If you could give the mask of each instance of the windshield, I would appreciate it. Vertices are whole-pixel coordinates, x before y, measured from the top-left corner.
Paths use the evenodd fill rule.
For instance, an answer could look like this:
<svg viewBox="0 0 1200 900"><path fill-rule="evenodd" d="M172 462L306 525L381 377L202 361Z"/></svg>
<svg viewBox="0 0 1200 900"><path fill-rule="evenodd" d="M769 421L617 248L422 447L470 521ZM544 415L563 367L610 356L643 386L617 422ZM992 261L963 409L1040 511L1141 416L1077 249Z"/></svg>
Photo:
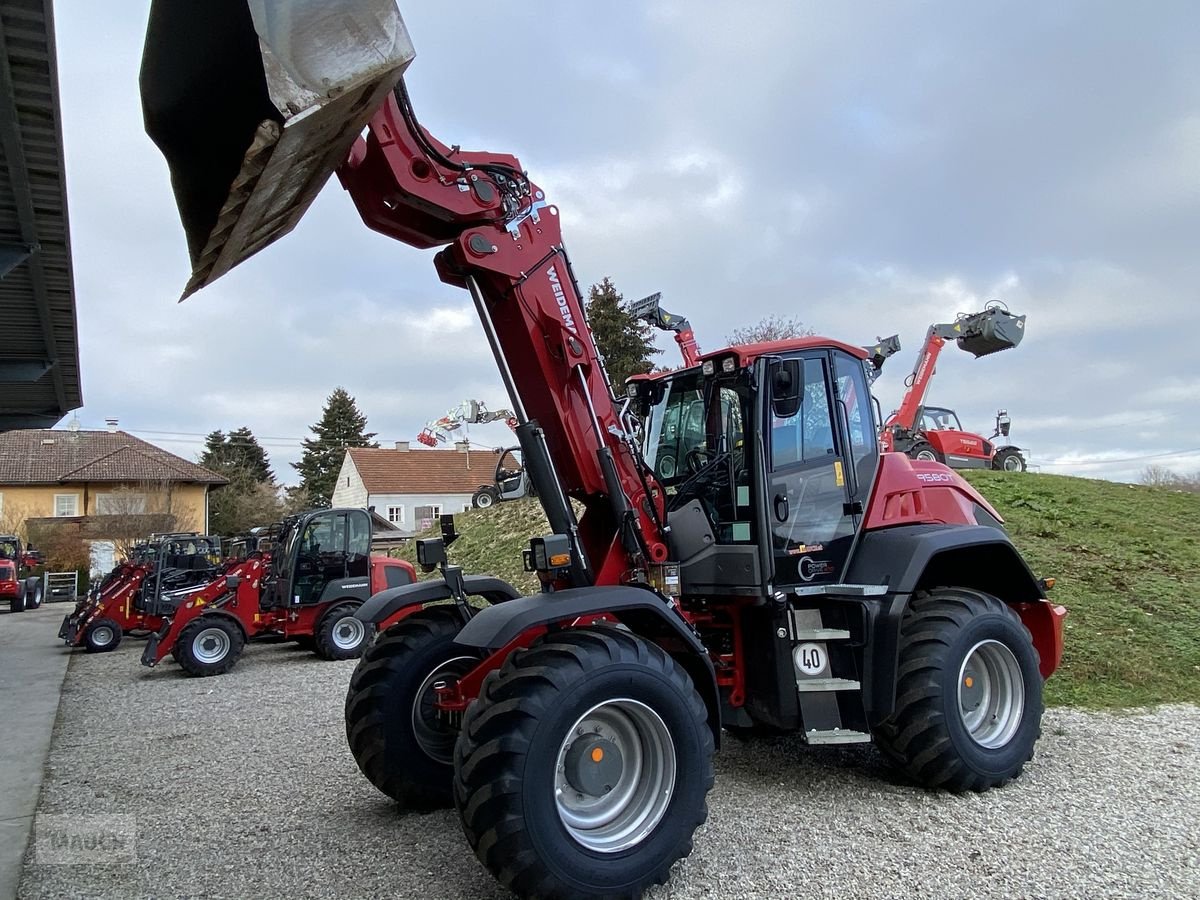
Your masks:
<svg viewBox="0 0 1200 900"><path fill-rule="evenodd" d="M19 544L15 541L6 539L0 541L0 558L11 559L15 559L18 553Z"/></svg>
<svg viewBox="0 0 1200 900"><path fill-rule="evenodd" d="M643 456L664 486L669 488L685 480L718 453L742 448L744 412L741 394L746 389L729 381L719 386L694 371L671 379L659 402L650 407L645 422Z"/></svg>
<svg viewBox="0 0 1200 900"><path fill-rule="evenodd" d="M961 430L959 419L954 411L945 408L925 407L922 412L922 430L928 431L937 430Z"/></svg>

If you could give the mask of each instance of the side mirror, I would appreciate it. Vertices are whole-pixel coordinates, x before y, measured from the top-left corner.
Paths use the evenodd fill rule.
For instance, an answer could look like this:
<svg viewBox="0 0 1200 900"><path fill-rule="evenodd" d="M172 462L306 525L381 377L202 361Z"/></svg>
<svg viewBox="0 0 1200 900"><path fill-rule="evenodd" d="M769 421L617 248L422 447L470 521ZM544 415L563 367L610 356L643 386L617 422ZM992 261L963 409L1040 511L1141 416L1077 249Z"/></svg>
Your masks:
<svg viewBox="0 0 1200 900"><path fill-rule="evenodd" d="M772 363L770 370L771 404L773 416L782 419L789 419L796 415L800 408L805 385L800 360L788 359Z"/></svg>
<svg viewBox="0 0 1200 900"><path fill-rule="evenodd" d="M455 527L453 514L442 514L440 517L440 526L443 546L448 549L458 537Z"/></svg>

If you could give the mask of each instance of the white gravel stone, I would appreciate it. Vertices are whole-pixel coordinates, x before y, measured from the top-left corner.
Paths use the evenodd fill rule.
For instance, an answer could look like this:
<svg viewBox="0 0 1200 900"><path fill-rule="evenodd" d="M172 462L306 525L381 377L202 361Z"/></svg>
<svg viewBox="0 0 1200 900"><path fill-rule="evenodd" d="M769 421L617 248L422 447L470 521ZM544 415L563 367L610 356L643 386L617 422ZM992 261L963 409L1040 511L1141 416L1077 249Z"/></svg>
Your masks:
<svg viewBox="0 0 1200 900"><path fill-rule="evenodd" d="M38 814L133 816L137 824L137 864L69 865L41 858L31 842L19 897L177 897L498 898L508 896L476 862L451 811L417 815L400 811L361 776L345 744L341 705L354 662L328 663L290 645L252 644L231 674L209 679L187 679L173 663L151 670L138 666L142 643L128 638L114 654L73 657L67 674ZM982 795L956 796L925 791L905 783L869 746L809 750L796 738L742 740L725 736L707 823L697 834L695 852L651 898L870 897L1200 897L1200 708L1176 706L1122 715L1053 710L1046 714L1036 757L1016 783Z"/></svg>

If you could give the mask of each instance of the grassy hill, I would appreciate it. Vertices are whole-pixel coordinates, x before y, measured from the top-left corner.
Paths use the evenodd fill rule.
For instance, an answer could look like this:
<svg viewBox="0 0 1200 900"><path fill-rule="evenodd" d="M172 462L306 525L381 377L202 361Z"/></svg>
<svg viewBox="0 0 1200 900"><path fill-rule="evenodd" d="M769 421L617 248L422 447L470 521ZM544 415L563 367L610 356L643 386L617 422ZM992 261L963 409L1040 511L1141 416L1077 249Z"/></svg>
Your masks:
<svg viewBox="0 0 1200 900"><path fill-rule="evenodd" d="M1048 703L1094 707L1130 707L1162 702L1200 702L1200 495L1139 486L1051 475L987 472L969 472L968 477L1005 518L1011 535L1037 574L1058 579L1051 597L1069 608L1064 665L1046 686ZM467 571L494 574L532 592L536 582L521 570L521 554L529 537L546 532L547 526L538 503L523 500L455 517L460 536L450 556Z"/></svg>

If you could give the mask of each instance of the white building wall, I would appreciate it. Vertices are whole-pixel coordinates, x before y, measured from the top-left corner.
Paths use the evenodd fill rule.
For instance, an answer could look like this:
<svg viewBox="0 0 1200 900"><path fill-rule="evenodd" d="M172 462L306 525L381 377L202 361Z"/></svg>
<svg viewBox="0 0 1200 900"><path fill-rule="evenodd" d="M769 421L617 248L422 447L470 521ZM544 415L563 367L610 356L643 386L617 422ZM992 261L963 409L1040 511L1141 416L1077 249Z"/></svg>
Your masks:
<svg viewBox="0 0 1200 900"><path fill-rule="evenodd" d="M349 453L346 451L331 500L331 506L336 507L360 508L365 509L369 506L368 495L365 485Z"/></svg>
<svg viewBox="0 0 1200 900"><path fill-rule="evenodd" d="M389 508L399 506L403 511L403 520L397 523L403 530L418 530L420 524L415 519L415 511L418 506L441 506L441 513L458 513L471 508L471 493L459 494L371 494L366 505L374 507L376 513L384 518L389 518Z"/></svg>

